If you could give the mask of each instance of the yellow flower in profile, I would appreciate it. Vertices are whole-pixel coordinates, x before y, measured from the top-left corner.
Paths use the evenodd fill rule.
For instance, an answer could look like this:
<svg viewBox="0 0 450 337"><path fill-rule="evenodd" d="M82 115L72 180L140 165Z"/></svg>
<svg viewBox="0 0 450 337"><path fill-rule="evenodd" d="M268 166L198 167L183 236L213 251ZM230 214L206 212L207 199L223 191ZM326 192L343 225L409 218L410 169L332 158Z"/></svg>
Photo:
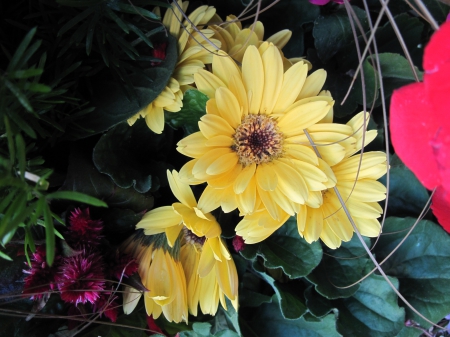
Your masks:
<svg viewBox="0 0 450 337"><path fill-rule="evenodd" d="M241 22L233 15L227 16L226 21L222 23L208 26L215 33L213 37L221 42L221 50L223 50L235 60L241 63L245 52L248 47L252 45L258 47L265 41L273 43L280 51L282 58L285 71L295 63L301 60L308 62L302 58L298 58L286 59L281 50L289 41L292 35L291 31L287 29L282 30L276 33L264 40L264 26L262 22L258 21L254 22L250 27L243 29ZM223 21L216 15L211 20L212 22L219 21ZM309 61L307 66L310 66Z"/></svg>
<svg viewBox="0 0 450 337"><path fill-rule="evenodd" d="M187 90L194 81L193 75L199 69L203 68L206 64L210 64L212 60L212 53L209 51L214 49L210 43L220 47L220 42L215 39L211 39L214 34L213 31L206 29L201 30L201 34L194 30L193 26L204 25L212 18L215 13L215 8L210 6L200 6L188 16L189 21L185 19L182 26L183 16L181 11L186 12L189 2L179 0L172 3L172 8L167 9L163 19L163 24L178 41L178 60L173 73L166 86L153 102L132 117L128 119L128 125L133 125L139 117L145 118L146 123L151 130L156 133L161 133L164 128L164 110L171 112L179 112L182 106L183 93ZM157 11L159 15L159 9Z"/></svg>
<svg viewBox="0 0 450 337"><path fill-rule="evenodd" d="M366 131L364 127L365 112L358 114L346 124L349 128L342 127L340 136L334 133L321 134L320 130L326 130L331 126L317 124L309 136L320 141L321 146L316 147L323 155L324 160L328 160L336 183L335 187L342 198L356 226L361 234L368 237L377 237L380 232L380 225L378 219L383 212L377 201L384 200L386 195L386 187L376 180L387 172L386 154L382 152L370 152L354 155L358 151L373 140L376 135L376 130ZM317 198L320 203L315 203L313 197L305 205L299 205L299 211L297 215L297 224L299 233L309 243L320 239L329 247L333 249L338 248L342 241L349 241L353 235L354 230L333 187L323 190ZM258 211L243 218L236 228L236 233L244 238L246 243L257 243L267 238L287 221L290 215L280 210L282 217L280 221L274 220L266 209L259 209ZM340 153L341 159L335 162L335 157L329 155L328 145L335 152Z"/></svg>
<svg viewBox="0 0 450 337"><path fill-rule="evenodd" d="M156 319L163 313L166 319L170 322L174 322L178 323L182 321L188 322L187 294L186 281L182 265L179 259L179 246L172 249L167 246L165 235L151 236L145 236L141 230L128 239L122 244L122 249L125 253L130 254L134 257L139 265L138 273L144 286L149 290L144 293L144 301L147 315L151 315ZM124 294L124 312L127 314L131 313L137 304L139 296L134 288L127 287Z"/></svg>
<svg viewBox="0 0 450 337"><path fill-rule="evenodd" d="M280 208L292 216L299 211L298 205L306 203L312 192L318 192L334 185L327 175L330 170L328 164L317 156L309 146L298 144L298 138L304 136L304 131L327 116L334 102L329 95L319 96L327 73L321 69L307 77L308 66L300 61L284 72L280 51L273 44L265 42L258 48L249 45L244 55L241 70L229 57L213 56L212 73L200 69L194 76L197 88L210 97L206 105L207 114L202 117L199 123L200 131L189 135L178 143L178 151L194 159L185 164L180 171L180 178L191 184L208 183L197 205L206 213L220 206L226 213L238 208L242 214L250 214L262 207L267 208L275 220L281 220Z"/></svg>
<svg viewBox="0 0 450 337"><path fill-rule="evenodd" d="M217 310L219 301L226 310L225 296L229 298L237 310L238 289L237 274L234 262L225 244L220 237L221 229L215 218L209 213L205 213L198 208L196 200L190 186L180 180L176 171L167 172L169 184L173 193L179 202L169 206L156 208L145 214L141 221L136 225L136 229L143 229L146 235L152 235L165 232L168 243L172 248L176 243L176 239L181 236L180 260L184 270L187 284L187 294L189 310L193 315L197 315L197 309L199 304L203 313L214 315Z"/></svg>

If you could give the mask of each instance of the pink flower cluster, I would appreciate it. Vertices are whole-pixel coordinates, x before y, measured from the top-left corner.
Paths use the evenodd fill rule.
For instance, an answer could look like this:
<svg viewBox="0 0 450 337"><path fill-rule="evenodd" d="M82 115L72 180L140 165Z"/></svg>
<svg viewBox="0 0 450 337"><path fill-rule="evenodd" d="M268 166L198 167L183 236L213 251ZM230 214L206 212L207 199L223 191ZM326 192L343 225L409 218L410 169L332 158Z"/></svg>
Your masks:
<svg viewBox="0 0 450 337"><path fill-rule="evenodd" d="M78 305L91 305L94 312L103 314L115 323L120 305L116 301L117 296L113 296L114 284L110 280L114 278L118 280L131 275L137 271L138 265L130 256L119 255L117 252L113 253L109 250L105 252L101 244L103 227L102 221L90 219L89 209L75 209L70 215L68 228L65 234L66 253L62 256L58 250L52 267L47 265L44 246L38 246L36 252L32 254L30 269L23 271L28 275L25 279L23 294L32 295L31 299L40 300L46 292L59 291L62 300L72 305L68 312L76 313Z"/></svg>

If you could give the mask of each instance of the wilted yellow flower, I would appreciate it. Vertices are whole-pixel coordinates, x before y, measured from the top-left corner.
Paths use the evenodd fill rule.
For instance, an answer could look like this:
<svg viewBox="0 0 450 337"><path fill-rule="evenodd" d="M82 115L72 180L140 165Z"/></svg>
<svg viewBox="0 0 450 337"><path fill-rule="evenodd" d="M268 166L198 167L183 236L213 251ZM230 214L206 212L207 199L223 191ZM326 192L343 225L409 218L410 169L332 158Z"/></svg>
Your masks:
<svg viewBox="0 0 450 337"><path fill-rule="evenodd" d="M125 253L130 254L134 257L139 265L138 273L144 286L149 290L144 293L144 299L147 315L151 315L156 319L163 313L166 319L178 323L182 321L188 322L187 294L186 281L182 265L179 259L179 247L172 249L167 246L165 235L153 236L146 236L140 231L128 239L122 244L122 249ZM128 287L125 291L124 298L124 311L127 315L132 312L138 301L136 290Z"/></svg>
<svg viewBox="0 0 450 337"><path fill-rule="evenodd" d="M215 32L208 29L202 29L201 34L194 30L193 26L202 25L206 24L215 13L215 8L211 6L200 6L188 16L189 20L184 20L181 11L186 12L189 2L180 0L172 3L172 8L167 9L163 19L163 23L169 31L178 41L178 60L173 73L167 85L154 101L128 120L128 125L133 125L139 117L143 117L151 130L156 133L161 133L164 128L164 110L171 112L181 111L183 94L190 86L194 81L193 74L212 61L212 53L208 50L214 50L213 46L203 36L210 40L215 46L220 47L220 42L215 39L211 39ZM179 23L183 21L183 26Z"/></svg>
<svg viewBox="0 0 450 337"><path fill-rule="evenodd" d="M237 271L233 260L225 244L220 237L206 238L197 236L185 227L181 246L180 257L185 273L187 285L189 311L196 317L199 304L203 314L215 315L217 311L219 301L226 310L225 296L229 298L237 311L238 303L238 280Z"/></svg>
<svg viewBox="0 0 450 337"><path fill-rule="evenodd" d="M238 282L236 267L233 260L225 244L220 237L221 229L215 218L209 213L204 213L198 207L197 202L189 185L180 180L176 171L168 172L167 176L172 192L180 202L175 203L170 206L157 208L145 214L141 221L136 225L136 229L143 229L146 235L152 235L165 232L170 246L174 246L178 237L181 237L180 259L186 277L188 305L190 312L196 316L199 303L203 313L214 315L217 311L219 300L226 310L225 296L229 298L237 310Z"/></svg>
<svg viewBox="0 0 450 337"><path fill-rule="evenodd" d="M226 213L238 208L242 214L250 214L262 207L267 208L274 219L280 220L282 216L277 210L281 209L292 216L299 211L298 205L306 203L312 192L319 192L336 184L327 175L330 170L329 165L317 155L308 145L299 144L298 138L304 136L304 130L327 117L334 102L329 95L319 95L327 73L321 69L307 77L308 66L300 61L284 72L280 51L273 44L265 42L258 48L249 45L244 55L241 70L229 57L213 56L212 73L202 70L194 75L197 88L210 97L206 107L207 113L199 123L200 131L181 140L178 144L178 151L194 159L185 164L180 171L180 178L191 184L208 183L199 201L199 207L206 213L220 206Z"/></svg>

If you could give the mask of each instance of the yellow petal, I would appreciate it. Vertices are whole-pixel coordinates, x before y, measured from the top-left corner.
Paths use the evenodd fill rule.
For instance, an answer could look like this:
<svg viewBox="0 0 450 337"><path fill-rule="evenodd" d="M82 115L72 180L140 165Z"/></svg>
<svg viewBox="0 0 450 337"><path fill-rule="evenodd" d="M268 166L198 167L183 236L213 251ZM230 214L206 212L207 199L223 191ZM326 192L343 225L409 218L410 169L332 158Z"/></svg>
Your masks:
<svg viewBox="0 0 450 337"><path fill-rule="evenodd" d="M235 131L226 120L221 117L214 115L210 115L208 114L203 116L202 115L199 125L200 130L207 139L211 138L218 135L223 135L231 137L234 135Z"/></svg>
<svg viewBox="0 0 450 337"><path fill-rule="evenodd" d="M207 239L204 244L202 250L202 251L199 262L198 269L198 275L201 277L205 277L212 269L213 268L216 261L214 257L214 255L213 251L211 247L210 239Z"/></svg>
<svg viewBox="0 0 450 337"><path fill-rule="evenodd" d="M215 99L216 97L216 103L221 117L226 120L231 127L235 129L238 127L241 122L241 118L242 116L240 106L238 101L231 91L228 88L222 87L217 89Z"/></svg>
<svg viewBox="0 0 450 337"><path fill-rule="evenodd" d="M279 97L278 98L274 110L275 113L281 113L285 111L289 106L293 104L300 92L304 84L307 77L308 68L306 64L302 62L299 62L291 67L284 73L283 77L283 81Z"/></svg>
<svg viewBox="0 0 450 337"><path fill-rule="evenodd" d="M229 79L236 76L240 78L240 71L238 67L234 61L226 54L226 53L222 52L218 55L214 55L212 65L214 75L218 77L221 81L227 85L229 84Z"/></svg>
<svg viewBox="0 0 450 337"><path fill-rule="evenodd" d="M173 194L180 202L187 206L192 208L198 205L196 201L193 193L189 185L181 181L178 176L178 172L174 170L170 173L167 169L167 175L169 184Z"/></svg>
<svg viewBox="0 0 450 337"><path fill-rule="evenodd" d="M244 85L246 89L249 105L249 113L256 114L258 113L260 109L263 92L264 76L264 70L262 60L257 48L253 46L249 46L245 52L242 64L242 73Z"/></svg>
<svg viewBox="0 0 450 337"><path fill-rule="evenodd" d="M214 210L220 206L221 196L220 191L222 190L216 190L210 186L208 185L207 185L198 201L198 208L201 209L204 213L208 213Z"/></svg>
<svg viewBox="0 0 450 337"><path fill-rule="evenodd" d="M207 140L201 132L195 132L179 141L177 144L177 150L181 153L189 157L194 158L198 158L211 149L206 145Z"/></svg>
<svg viewBox="0 0 450 337"><path fill-rule="evenodd" d="M289 41L292 35L292 31L286 29L278 32L269 37L266 41L271 42L281 50Z"/></svg>
<svg viewBox="0 0 450 337"><path fill-rule="evenodd" d="M278 188L292 201L301 204L305 202L308 196L308 191L307 186L303 178L294 168L287 164L281 161L275 160L273 168L275 172L278 177Z"/></svg>
<svg viewBox="0 0 450 337"><path fill-rule="evenodd" d="M230 153L233 153L231 149L227 148L218 148L212 150L208 152L196 162L192 169L192 173L196 178L201 179L207 179L211 176L207 172L208 168L220 157Z"/></svg>
<svg viewBox="0 0 450 337"><path fill-rule="evenodd" d="M238 164L238 159L240 158L236 155L237 154L233 152L224 155L218 158L207 168L206 173L209 175L219 175L219 174L227 172L231 170Z"/></svg>
<svg viewBox="0 0 450 337"><path fill-rule="evenodd" d="M220 87L224 87L225 85L218 77L207 71L203 69L199 69L197 73L194 74L194 78L196 86L197 86L198 90L205 94L210 98L214 98L216 89Z"/></svg>
<svg viewBox="0 0 450 337"><path fill-rule="evenodd" d="M291 109L284 115L278 120L278 126L285 136L289 137L304 133L303 130L316 123L326 115L330 107L329 102L325 101L319 101L317 102L312 102L299 106L295 107Z"/></svg>
<svg viewBox="0 0 450 337"><path fill-rule="evenodd" d="M327 222L328 221L324 221L323 224L323 228L322 232L320 236L321 240L330 248L332 249L336 249L340 247L342 242L340 238L336 236Z"/></svg>
<svg viewBox="0 0 450 337"><path fill-rule="evenodd" d="M172 210L174 209L170 206L164 206L152 210L146 213L136 226L137 229L143 229L147 231L152 234L160 233L164 232L165 228L178 225L181 221L181 217Z"/></svg>
<svg viewBox="0 0 450 337"><path fill-rule="evenodd" d="M309 208L306 217L306 224L304 232L303 230L303 235L305 239L308 243L311 243L318 240L323 228L323 216L321 210L313 208Z"/></svg>
<svg viewBox="0 0 450 337"><path fill-rule="evenodd" d="M277 186L278 180L274 170L273 169L273 164L268 163L266 164L259 164L256 170L256 177L258 185L262 190L267 191L274 191Z"/></svg>
<svg viewBox="0 0 450 337"><path fill-rule="evenodd" d="M249 214L253 212L254 212L256 205L257 198L256 189L256 183L255 178L256 177L252 176L245 189L242 194L237 194L236 198L238 205L240 211L244 214Z"/></svg>
<svg viewBox="0 0 450 337"><path fill-rule="evenodd" d="M264 71L264 87L260 110L261 113L268 114L272 113L274 107L278 99L278 97L282 88L283 80L283 66L281 57L279 52L277 48L272 45L266 50L262 56L262 59Z"/></svg>
<svg viewBox="0 0 450 337"><path fill-rule="evenodd" d="M164 128L164 113L163 108L153 106L151 110L146 113L145 119L147 126L154 132L158 134L161 134Z"/></svg>
<svg viewBox="0 0 450 337"><path fill-rule="evenodd" d="M236 194L240 194L244 192L244 191L247 187L252 177L254 176L256 168L256 164L254 163L244 168L236 179L235 183L234 184L234 191Z"/></svg>
<svg viewBox="0 0 450 337"><path fill-rule="evenodd" d="M298 100L308 97L316 96L321 90L325 82L327 74L325 70L323 69L319 69L315 71L315 72L308 76L302 89L298 97Z"/></svg>
<svg viewBox="0 0 450 337"><path fill-rule="evenodd" d="M262 23L263 22L257 21L256 22L252 24L249 28L249 29L254 31L258 38L258 40L262 41L264 37L264 27Z"/></svg>

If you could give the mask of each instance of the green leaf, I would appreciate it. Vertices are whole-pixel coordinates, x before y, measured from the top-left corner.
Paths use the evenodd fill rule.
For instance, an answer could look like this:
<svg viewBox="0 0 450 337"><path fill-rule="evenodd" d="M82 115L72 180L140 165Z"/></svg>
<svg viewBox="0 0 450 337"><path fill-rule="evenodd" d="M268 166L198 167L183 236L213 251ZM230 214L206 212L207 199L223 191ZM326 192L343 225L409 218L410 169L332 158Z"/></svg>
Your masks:
<svg viewBox="0 0 450 337"><path fill-rule="evenodd" d="M4 81L5 85L16 97L20 103L27 111L32 112L33 112L33 108L25 94L15 85L11 82L9 80L5 79ZM14 120L13 116L10 117Z"/></svg>
<svg viewBox="0 0 450 337"><path fill-rule="evenodd" d="M363 62L363 66L362 68L363 74L360 72L355 82L354 91L353 89L352 95L356 101L360 105L364 105L364 98L363 94L365 94L366 105L366 109L369 110L373 102L377 100L379 93L379 85L378 74L375 69L373 65L369 61L369 57ZM363 83L362 78L364 81Z"/></svg>
<svg viewBox="0 0 450 337"><path fill-rule="evenodd" d="M178 58L177 47L177 42L174 37L169 36L169 43L166 51L167 58L157 67L151 67L135 73L128 76L128 80L132 83L134 88L135 98L130 100L118 81L100 79L96 82L91 84L93 89L92 104L97 108L92 112L77 120L77 125L82 128L76 128L71 131L72 138L83 138L93 134L103 132L116 125L127 120L144 108L156 98L165 87L172 73ZM119 42L116 36L113 41Z"/></svg>
<svg viewBox="0 0 450 337"><path fill-rule="evenodd" d="M94 197L81 193L72 191L68 191L60 190L62 191L57 191L49 194L45 197L48 199L61 199L70 200L90 205L98 207L108 207L107 203Z"/></svg>
<svg viewBox="0 0 450 337"><path fill-rule="evenodd" d="M137 35L150 47L153 48L153 44L152 43L147 37L139 28L132 24L128 23L127 22L128 27Z"/></svg>
<svg viewBox="0 0 450 337"><path fill-rule="evenodd" d="M47 93L51 92L51 87L48 86L43 84L37 83L30 83L30 84L27 89L32 92L39 93Z"/></svg>
<svg viewBox="0 0 450 337"><path fill-rule="evenodd" d="M344 299L342 305L338 306L339 312L339 318L337 322L337 328L344 336L355 337L363 336L384 337L390 337L395 335L402 329L406 311L398 306L398 299L396 294L382 276L373 274L361 283L361 287L352 297ZM398 288L398 280L394 278L390 278L391 282Z"/></svg>
<svg viewBox="0 0 450 337"><path fill-rule="evenodd" d="M176 129L183 127L186 135L199 131L198 123L201 117L206 114L206 103L209 99L209 97L197 90L189 90L185 92L183 99L183 106L180 111L175 113L171 112L165 112L165 118L167 123L172 127Z"/></svg>
<svg viewBox="0 0 450 337"><path fill-rule="evenodd" d="M242 256L248 259L254 260L257 256L261 256L265 267L273 269L277 268L281 268L286 275L293 279L302 277L307 275L320 263L322 256L322 249L320 243L316 242L309 244L302 238L299 235L295 218L291 217L285 224L267 239L260 243L252 245L246 245L245 249L241 252Z"/></svg>
<svg viewBox="0 0 450 337"><path fill-rule="evenodd" d="M311 274L307 276L308 280L315 284L315 290L324 297L328 299L344 298L353 295L359 288L359 284L346 288L350 285L357 281L365 275L365 268L369 260L366 256L366 252L359 241L356 235L348 242L343 242L342 246L335 250L328 249L320 264ZM369 243L368 238L365 243Z"/></svg>
<svg viewBox="0 0 450 337"><path fill-rule="evenodd" d="M344 7L326 16L320 16L316 19L313 30L314 42L319 58L325 63L337 53L341 48L354 40L354 37L348 15ZM368 28L368 20L365 11L357 7L352 6L365 32ZM359 30L357 35L360 35Z"/></svg>
<svg viewBox="0 0 450 337"><path fill-rule="evenodd" d="M450 266L446 262L450 256L450 237L440 226L430 221L420 221L411 234L395 253L382 265L387 275L393 275L400 280L400 291L410 304L431 321L436 322L448 314L450 299ZM385 258L404 237L416 220L412 218L403 218L389 217L385 222L383 233L374 251L379 261ZM403 304L406 310L406 318L414 320L424 326L430 325Z"/></svg>
<svg viewBox="0 0 450 337"><path fill-rule="evenodd" d="M300 294L298 284L290 283L283 283L276 281L264 271L261 265L254 261L253 266L254 270L259 273L260 277L264 279L273 289L277 295L278 301L282 315L287 319L298 319L307 312L307 307L305 306L303 297L300 297L299 294Z"/></svg>
<svg viewBox="0 0 450 337"><path fill-rule="evenodd" d="M23 180L24 178L26 166L26 161L25 144L24 140L20 133L16 135L16 145L17 153L16 151L18 166L19 170L21 179Z"/></svg>
<svg viewBox="0 0 450 337"><path fill-rule="evenodd" d="M381 53L377 55L380 63L383 78L398 78L408 80L415 81L415 76L414 78L413 72L406 58L398 54L394 53ZM423 76L423 72L419 71L419 70L416 66L415 68L420 80L422 80ZM376 57L372 57L373 61Z"/></svg>
<svg viewBox="0 0 450 337"><path fill-rule="evenodd" d="M97 7L91 2L93 1L86 1L90 3L88 8L70 20L59 29L57 36L61 36L66 32L72 28L77 24L82 21L95 11L96 11ZM66 5L71 6L67 4L70 1L65 1L64 5ZM72 1L73 3L77 2L80 3L79 1Z"/></svg>
<svg viewBox="0 0 450 337"><path fill-rule="evenodd" d="M414 214L419 215L429 199L429 195L425 187L420 183L416 177L401 161L395 153L390 159L389 182L389 189L388 208L389 214L400 215L412 215ZM385 185L387 177L386 175L379 180Z"/></svg>
<svg viewBox="0 0 450 337"><path fill-rule="evenodd" d="M55 252L55 240L53 220L52 218L50 209L47 203L45 203L43 209L45 226L46 242L46 257L47 263L51 266L54 260Z"/></svg>
<svg viewBox="0 0 450 337"><path fill-rule="evenodd" d="M142 8L134 6L135 5L130 5L118 2L117 5L120 11L124 13L127 13L139 15L155 20L159 20L160 18L159 16L152 12Z"/></svg>
<svg viewBox="0 0 450 337"><path fill-rule="evenodd" d="M132 187L140 193L145 193L149 191L155 191L159 189L160 185L167 185L167 169L171 169L172 166L164 162L168 153L171 149L172 141L172 133L170 129L161 134L154 134L148 127L143 119L139 119L132 127L126 123L122 123L116 126L103 135L95 146L93 153L93 161L99 172L106 174L111 177L116 184L122 188L128 188Z"/></svg>
<svg viewBox="0 0 450 337"><path fill-rule="evenodd" d="M321 318L328 314L333 308L332 302L320 295L313 287L309 287L304 293L306 301L306 305L310 313L316 317Z"/></svg>
<svg viewBox="0 0 450 337"><path fill-rule="evenodd" d="M23 55L26 51L37 30L37 27L34 27L28 32L16 50L16 51L12 57L10 62L6 70L6 73L11 73L17 70L19 69L16 69L21 67L19 65L22 61Z"/></svg>
<svg viewBox="0 0 450 337"><path fill-rule="evenodd" d="M92 145L88 143L85 147L81 142L73 146L69 159L69 165L66 179L61 189L65 191L75 191L86 194L101 200L107 203L109 207L114 208L116 207L126 209L131 209L136 212L151 209L153 206L153 197L149 194L141 194L132 188L128 189L118 188L108 176L99 172L94 165L91 158Z"/></svg>
<svg viewBox="0 0 450 337"><path fill-rule="evenodd" d="M218 333L225 330L228 331L234 331L236 336L241 336L241 333L239 323L239 317L237 312L234 308L231 302L228 298L225 298L227 309L226 311L221 305L219 308L219 310L214 317L215 324L213 325L212 332L215 336L218 336ZM222 324L218 324L218 322L223 316L228 324L226 325Z"/></svg>
<svg viewBox="0 0 450 337"><path fill-rule="evenodd" d="M19 114L11 114L9 115L12 121L22 130L29 136L34 139L37 137L36 133L32 127L26 122L24 120Z"/></svg>
<svg viewBox="0 0 450 337"><path fill-rule="evenodd" d="M34 77L42 74L43 73L43 69L29 68L31 69L23 70L18 70L13 72L9 74L9 78L21 79L25 79L30 77Z"/></svg>
<svg viewBox="0 0 450 337"><path fill-rule="evenodd" d="M401 34L402 38L416 65L422 65L422 60L423 48L417 48L422 42L422 36L424 29L424 23L419 18L410 16L406 13L403 13L394 17L395 22ZM378 29L375 36L377 43L379 53L386 53L384 52L396 53L404 55L403 51L390 22L387 22L386 24Z"/></svg>
<svg viewBox="0 0 450 337"><path fill-rule="evenodd" d="M0 258L10 261L13 261L13 259L6 254L4 252L0 251Z"/></svg>
<svg viewBox="0 0 450 337"><path fill-rule="evenodd" d="M254 319L247 322L246 328L243 332L245 336L254 336L263 337L284 336L307 337L332 337L341 336L336 330L336 319L333 314L325 316L325 317L316 321L306 321L303 317L292 320L285 319L281 314L275 299L273 303L267 304L263 304L254 314Z"/></svg>
<svg viewBox="0 0 450 337"><path fill-rule="evenodd" d="M126 23L121 20L109 7L105 7L105 11L108 15L124 32L128 34L129 32L129 30Z"/></svg>

